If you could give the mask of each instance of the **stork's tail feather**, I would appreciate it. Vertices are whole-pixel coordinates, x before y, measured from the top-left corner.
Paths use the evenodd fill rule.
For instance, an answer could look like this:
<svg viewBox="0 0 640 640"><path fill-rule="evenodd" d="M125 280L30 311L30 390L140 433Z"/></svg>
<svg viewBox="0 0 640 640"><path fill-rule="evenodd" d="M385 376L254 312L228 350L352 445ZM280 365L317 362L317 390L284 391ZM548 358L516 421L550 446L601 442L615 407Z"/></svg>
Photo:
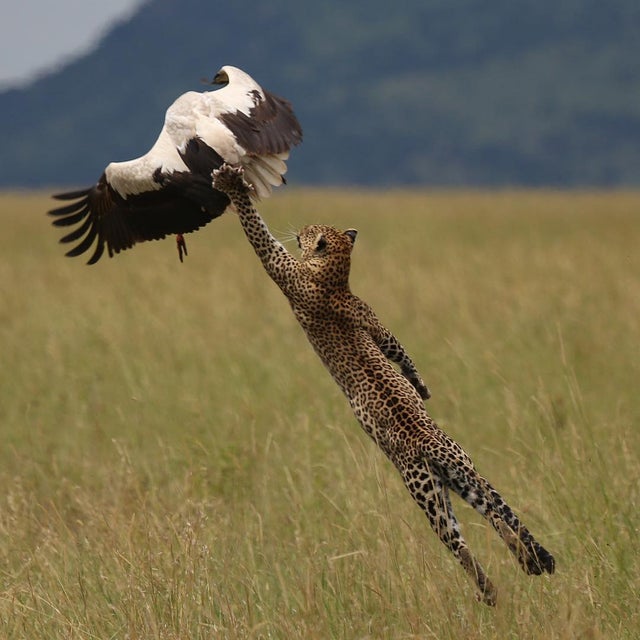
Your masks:
<svg viewBox="0 0 640 640"><path fill-rule="evenodd" d="M282 153L263 156L252 156L250 161L244 165L246 179L255 188L255 197L258 199L270 196L274 187L285 184L284 175L287 171L287 167L285 161L288 157L288 153Z"/></svg>

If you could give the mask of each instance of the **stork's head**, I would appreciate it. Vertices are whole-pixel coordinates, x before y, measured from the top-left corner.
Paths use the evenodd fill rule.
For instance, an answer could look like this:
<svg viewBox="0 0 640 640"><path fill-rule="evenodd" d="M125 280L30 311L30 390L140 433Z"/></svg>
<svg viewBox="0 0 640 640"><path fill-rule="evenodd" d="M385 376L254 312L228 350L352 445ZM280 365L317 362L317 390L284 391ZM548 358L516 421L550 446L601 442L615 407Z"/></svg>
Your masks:
<svg viewBox="0 0 640 640"><path fill-rule="evenodd" d="M216 74L213 79L212 84L219 85L223 86L229 84L229 76L226 70L225 71L226 67L222 67Z"/></svg>
<svg viewBox="0 0 640 640"><path fill-rule="evenodd" d="M336 286L347 286L350 269L350 258L357 234L355 228L342 231L330 226L322 225L310 225L301 229L297 236L298 245L302 252L301 259L313 275L316 282L321 285Z"/></svg>
<svg viewBox="0 0 640 640"><path fill-rule="evenodd" d="M251 89L260 88L253 78L239 68L229 65L225 65L217 72L211 84L225 86L229 84L246 87Z"/></svg>

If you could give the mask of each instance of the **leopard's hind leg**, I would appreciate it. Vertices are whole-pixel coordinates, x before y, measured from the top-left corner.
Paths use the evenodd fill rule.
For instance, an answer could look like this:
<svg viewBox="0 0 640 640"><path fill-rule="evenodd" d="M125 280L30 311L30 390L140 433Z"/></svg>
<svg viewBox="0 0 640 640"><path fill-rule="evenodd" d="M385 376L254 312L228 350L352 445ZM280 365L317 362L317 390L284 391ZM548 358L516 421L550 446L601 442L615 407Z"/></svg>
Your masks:
<svg viewBox="0 0 640 640"><path fill-rule="evenodd" d="M400 469L403 479L413 498L425 513L432 528L442 542L455 556L469 575L475 582L479 591L479 599L486 604L495 606L497 593L495 588L486 575L481 565L476 561L460 531L460 527L452 509L448 489L437 475L430 470L422 458Z"/></svg>

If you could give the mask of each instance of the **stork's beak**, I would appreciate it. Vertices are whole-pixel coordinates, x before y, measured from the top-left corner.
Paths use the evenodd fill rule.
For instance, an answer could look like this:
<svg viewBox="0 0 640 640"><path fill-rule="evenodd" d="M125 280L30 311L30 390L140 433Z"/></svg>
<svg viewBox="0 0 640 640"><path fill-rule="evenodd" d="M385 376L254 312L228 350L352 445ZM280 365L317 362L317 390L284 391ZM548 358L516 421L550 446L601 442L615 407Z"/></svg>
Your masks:
<svg viewBox="0 0 640 640"><path fill-rule="evenodd" d="M201 78L201 83L208 85L224 85L228 84L229 80L227 74L221 71L219 71L211 81L207 78Z"/></svg>

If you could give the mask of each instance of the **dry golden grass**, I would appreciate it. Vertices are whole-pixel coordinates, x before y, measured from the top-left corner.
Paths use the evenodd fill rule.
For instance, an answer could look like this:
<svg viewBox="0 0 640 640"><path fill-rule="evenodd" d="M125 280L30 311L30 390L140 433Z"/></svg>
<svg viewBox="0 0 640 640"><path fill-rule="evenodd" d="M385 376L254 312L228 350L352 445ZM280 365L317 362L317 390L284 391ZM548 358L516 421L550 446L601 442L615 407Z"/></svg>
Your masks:
<svg viewBox="0 0 640 640"><path fill-rule="evenodd" d="M640 563L637 551L640 435L640 195L633 193L304 191L281 193L261 205L264 216L279 236L310 221L359 228L351 284L407 347L434 394L427 407L442 426L461 443L558 562L555 576L525 577L491 529L457 498L454 503L471 546L499 589L499 606L492 610L474 602L472 584L434 536L394 470L360 430L345 401L308 346L282 295L266 277L233 216L226 216L188 239L190 255L180 266L172 241L144 245L92 267L66 257L43 213L51 205L45 194L6 194L0 197L0 441L0 638L18 638L187 638L600 639L637 637Z"/></svg>

